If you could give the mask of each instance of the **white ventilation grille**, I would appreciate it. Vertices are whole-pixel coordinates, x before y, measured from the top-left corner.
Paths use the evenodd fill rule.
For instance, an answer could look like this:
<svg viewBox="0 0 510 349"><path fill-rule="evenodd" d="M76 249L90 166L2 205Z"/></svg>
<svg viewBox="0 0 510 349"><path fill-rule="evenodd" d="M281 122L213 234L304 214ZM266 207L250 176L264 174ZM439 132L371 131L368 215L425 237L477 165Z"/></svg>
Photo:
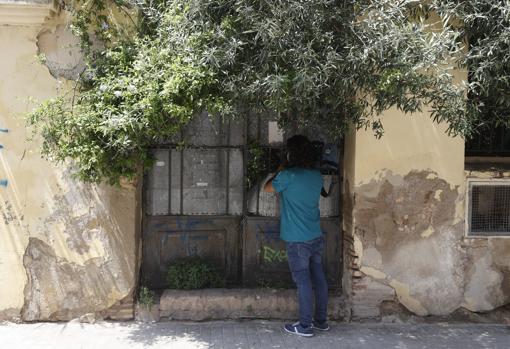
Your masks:
<svg viewBox="0 0 510 349"><path fill-rule="evenodd" d="M470 181L468 195L468 236L510 236L510 180L506 181Z"/></svg>

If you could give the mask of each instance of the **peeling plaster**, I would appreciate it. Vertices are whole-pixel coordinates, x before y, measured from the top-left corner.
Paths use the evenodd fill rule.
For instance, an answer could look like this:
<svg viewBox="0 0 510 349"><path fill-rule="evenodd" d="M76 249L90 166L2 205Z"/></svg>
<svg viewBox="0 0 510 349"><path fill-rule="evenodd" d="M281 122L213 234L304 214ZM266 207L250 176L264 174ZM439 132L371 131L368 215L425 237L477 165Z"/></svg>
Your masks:
<svg viewBox="0 0 510 349"><path fill-rule="evenodd" d="M360 259L363 257L363 247L362 243L360 239L356 234L354 237L354 241L353 245L354 247L354 251L357 257Z"/></svg>
<svg viewBox="0 0 510 349"><path fill-rule="evenodd" d="M462 307L472 311L489 311L510 302L510 239L464 239L464 224L463 220L464 196L462 186L452 186L436 174L425 171L412 171L399 180L389 171L381 171L374 180L356 188L356 204L354 208L355 233L353 237L354 252L358 257L359 269L364 277L372 281L361 283L372 290L364 289L363 294L370 294L364 301L375 302L372 307L380 305L382 298L370 295L384 285L393 289L399 302L416 315L448 315ZM370 304L358 305L367 309ZM391 181L379 174L387 174Z"/></svg>
<svg viewBox="0 0 510 349"><path fill-rule="evenodd" d="M354 249L360 260L360 271L366 275L393 288L402 304L418 315L440 315L456 310L462 299L463 288L462 269L462 252L456 247L462 236L462 227L453 224L455 208L458 204L458 191L436 175L426 171L413 171L404 176L395 175L388 171L384 171L392 181L388 180L384 177L379 177L371 182L356 188L357 200L354 212L356 227L356 233L354 237ZM378 193L374 198L374 191Z"/></svg>
<svg viewBox="0 0 510 349"><path fill-rule="evenodd" d="M16 320L20 318L20 309L18 308L5 308L0 311L0 321L7 321L15 319Z"/></svg>
<svg viewBox="0 0 510 349"><path fill-rule="evenodd" d="M472 251L471 260L477 260L468 267L467 277L468 279L464 295L463 307L471 311L487 311L495 308L505 303L505 295L502 288L503 277L503 273L495 268L492 259L491 255L487 253L487 250Z"/></svg>
<svg viewBox="0 0 510 349"><path fill-rule="evenodd" d="M69 262L56 256L54 250L44 241L31 237L23 261L27 271L28 281L24 291L26 301L22 311L22 318L26 321L31 321L43 319L50 320L70 320L86 313L102 311L112 306L125 295L129 294L134 285L128 283L117 275L111 261L107 261L101 258L93 258L89 260L82 266Z"/></svg>
<svg viewBox="0 0 510 349"><path fill-rule="evenodd" d="M415 298L410 295L410 290L409 285L404 284L395 280L392 280L389 285L394 289L400 302L408 309L414 313L418 315L424 316L429 314L426 308Z"/></svg>
<svg viewBox="0 0 510 349"><path fill-rule="evenodd" d="M362 266L360 270L361 270L361 272L375 279L385 279L387 278L387 274L377 269L372 267Z"/></svg>
<svg viewBox="0 0 510 349"><path fill-rule="evenodd" d="M426 230L421 233L421 237L426 238L430 237L435 231L435 228L431 226L429 226Z"/></svg>
<svg viewBox="0 0 510 349"><path fill-rule="evenodd" d="M62 23L52 27L47 28L39 33L37 40L38 53L44 55L44 63L53 77L57 79L63 78L69 80L76 80L80 73L84 71L85 67L78 37L73 35L67 24Z"/></svg>
<svg viewBox="0 0 510 349"><path fill-rule="evenodd" d="M0 287L0 318L18 318L22 310L24 320L67 320L90 312L103 311L120 302L129 308L136 284L138 244L138 187L114 188L103 185L85 185L72 179L69 174L68 164L56 165L48 162L40 157L40 138L36 137L30 141L24 140L29 133L24 122L18 118L32 107L26 100L29 96L40 102L72 87L72 82L65 80L75 78L80 70L79 60L64 17L48 19L43 30L37 27L2 27L0 34L0 51L8 53L0 56L3 70L3 79L0 83L0 131L2 135L1 179L8 178L8 186L0 190L0 283L9 287ZM41 65L35 58L37 53L45 54L47 66Z"/></svg>
<svg viewBox="0 0 510 349"><path fill-rule="evenodd" d="M376 268L378 268L382 267L382 257L380 253L376 248L372 247L367 247L362 253L363 261L365 264L370 265Z"/></svg>

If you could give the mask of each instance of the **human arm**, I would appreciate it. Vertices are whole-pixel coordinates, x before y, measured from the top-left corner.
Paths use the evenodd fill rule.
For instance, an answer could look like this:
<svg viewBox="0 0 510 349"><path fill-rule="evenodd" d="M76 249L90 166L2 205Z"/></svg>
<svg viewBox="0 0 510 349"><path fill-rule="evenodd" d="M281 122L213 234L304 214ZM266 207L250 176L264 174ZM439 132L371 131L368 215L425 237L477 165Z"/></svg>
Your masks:
<svg viewBox="0 0 510 349"><path fill-rule="evenodd" d="M263 190L264 192L268 192L272 193L276 192L274 185L273 187L273 182L275 179L280 173L284 168L283 164L282 166L281 164L278 168L276 173L268 180L266 182L264 185Z"/></svg>
<svg viewBox="0 0 510 349"><path fill-rule="evenodd" d="M272 184L273 181L278 174L278 172L270 178L265 184L262 191L271 193L275 192L275 190Z"/></svg>

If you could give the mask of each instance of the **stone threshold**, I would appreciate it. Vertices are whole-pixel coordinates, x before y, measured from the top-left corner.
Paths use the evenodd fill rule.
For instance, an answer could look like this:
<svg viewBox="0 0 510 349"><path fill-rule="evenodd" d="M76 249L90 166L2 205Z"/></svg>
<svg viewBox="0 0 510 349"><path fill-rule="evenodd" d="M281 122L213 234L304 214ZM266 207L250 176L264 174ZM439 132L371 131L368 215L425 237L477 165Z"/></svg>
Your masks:
<svg viewBox="0 0 510 349"><path fill-rule="evenodd" d="M171 320L196 321L238 319L273 319L277 320L292 319L297 319L298 313L297 295L296 290L288 289L204 289L202 290L164 290L160 297L159 302L151 311L153 315L149 317L149 321L158 321L159 317ZM328 314L330 320L343 320L348 318L346 311L345 302L342 297L331 294L329 299ZM147 322L147 315L140 317L140 307L137 307L137 319Z"/></svg>

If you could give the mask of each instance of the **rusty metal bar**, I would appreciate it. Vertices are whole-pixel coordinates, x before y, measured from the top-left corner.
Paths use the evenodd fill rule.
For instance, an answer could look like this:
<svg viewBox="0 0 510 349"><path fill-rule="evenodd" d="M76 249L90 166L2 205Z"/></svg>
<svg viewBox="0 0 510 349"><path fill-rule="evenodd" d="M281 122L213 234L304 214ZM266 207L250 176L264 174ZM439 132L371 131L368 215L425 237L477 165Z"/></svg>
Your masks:
<svg viewBox="0 0 510 349"><path fill-rule="evenodd" d="M167 159L168 163L167 165L168 171L168 214L170 215L172 211L171 210L172 190L172 179L171 181L172 175L172 169L171 165L172 161L172 149L168 149L168 155Z"/></svg>
<svg viewBox="0 0 510 349"><path fill-rule="evenodd" d="M184 149L181 149L180 154L180 214L183 215L183 203L184 199L183 194L183 181L184 175L183 177L184 171Z"/></svg>
<svg viewBox="0 0 510 349"><path fill-rule="evenodd" d="M245 216L247 215L247 182L246 178L247 172L248 150L247 150L249 126L248 123L248 116L249 118L248 112L246 112L244 122L244 139L242 148L243 156L243 180L242 185L243 189L242 200L242 215Z"/></svg>
<svg viewBox="0 0 510 349"><path fill-rule="evenodd" d="M230 149L225 149L226 155L226 215L229 215L229 211L230 185ZM229 145L230 147L231 139L231 121L229 118L228 122L227 139L227 145Z"/></svg>
<svg viewBox="0 0 510 349"><path fill-rule="evenodd" d="M239 146L231 145L190 145L186 144L186 149L199 149L197 150L204 149L239 149ZM158 145L158 149L177 149L183 146L181 145L183 144L167 143L165 144Z"/></svg>

